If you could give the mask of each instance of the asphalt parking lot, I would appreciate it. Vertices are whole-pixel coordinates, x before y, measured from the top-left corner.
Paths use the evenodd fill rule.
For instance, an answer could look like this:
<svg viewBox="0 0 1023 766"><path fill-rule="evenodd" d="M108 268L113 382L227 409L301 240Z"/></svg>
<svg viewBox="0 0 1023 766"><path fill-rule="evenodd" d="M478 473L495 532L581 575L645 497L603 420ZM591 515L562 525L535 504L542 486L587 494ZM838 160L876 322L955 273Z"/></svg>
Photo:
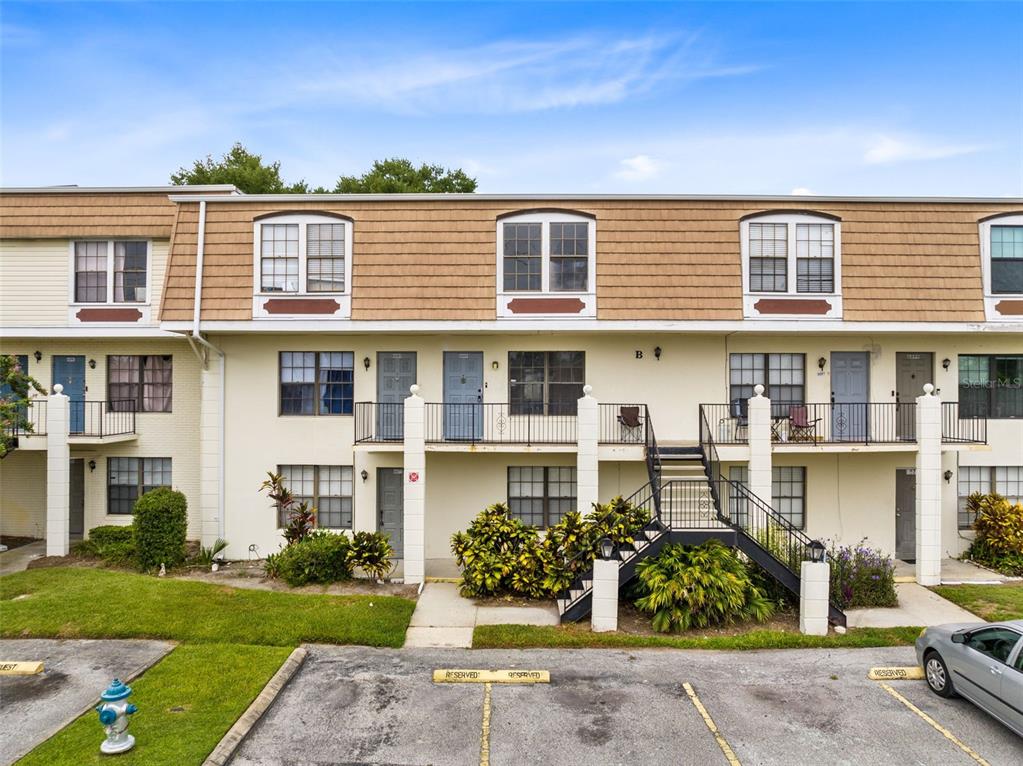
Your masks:
<svg viewBox="0 0 1023 766"><path fill-rule="evenodd" d="M994 766L1023 763L1023 741L963 700L942 700L931 694L922 681L891 682L890 686L959 741L962 748L866 675L870 666L914 664L912 649L739 652L556 650L517 651L395 650L312 646L305 664L244 742L232 763L238 766L337 764L545 764L723 764L736 764L990 764ZM545 669L551 671L550 685L491 685L489 695L484 684L433 684L432 671L437 668ZM688 682L723 740L721 746L684 687Z"/></svg>

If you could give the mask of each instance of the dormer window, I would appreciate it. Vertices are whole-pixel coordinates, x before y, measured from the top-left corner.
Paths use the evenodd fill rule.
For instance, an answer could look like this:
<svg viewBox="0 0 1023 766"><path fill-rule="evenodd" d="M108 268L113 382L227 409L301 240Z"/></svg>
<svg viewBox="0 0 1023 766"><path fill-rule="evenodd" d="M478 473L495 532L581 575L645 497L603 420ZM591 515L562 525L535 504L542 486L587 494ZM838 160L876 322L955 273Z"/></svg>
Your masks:
<svg viewBox="0 0 1023 766"><path fill-rule="evenodd" d="M819 214L782 212L761 214L743 219L740 226L743 273L745 316L752 318L757 317L789 318L815 315L822 318L841 318L840 274L841 270L840 221L833 217Z"/></svg>
<svg viewBox="0 0 1023 766"><path fill-rule="evenodd" d="M990 244L991 286L991 294L1007 294L1016 295L1023 294L1023 222L1017 225L996 224L991 226Z"/></svg>
<svg viewBox="0 0 1023 766"><path fill-rule="evenodd" d="M595 272L596 222L592 217L565 211L535 211L502 217L497 223L498 263L498 315L502 317L525 316L572 316L592 317L596 315Z"/></svg>
<svg viewBox="0 0 1023 766"><path fill-rule="evenodd" d="M146 303L148 299L149 241L108 240L73 241L72 264L74 279L72 303Z"/></svg>
<svg viewBox="0 0 1023 766"><path fill-rule="evenodd" d="M254 317L265 318L314 314L342 317L350 316L350 300L352 237L352 220L325 214L283 214L259 219L254 223L255 260L254 273Z"/></svg>

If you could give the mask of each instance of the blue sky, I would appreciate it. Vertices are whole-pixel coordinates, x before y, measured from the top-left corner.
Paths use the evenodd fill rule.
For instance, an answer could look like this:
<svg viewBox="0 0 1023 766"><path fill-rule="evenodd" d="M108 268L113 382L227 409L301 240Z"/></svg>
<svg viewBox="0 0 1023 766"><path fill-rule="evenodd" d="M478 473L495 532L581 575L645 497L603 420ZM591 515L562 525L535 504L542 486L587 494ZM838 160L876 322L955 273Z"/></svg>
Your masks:
<svg viewBox="0 0 1023 766"><path fill-rule="evenodd" d="M399 156L464 168L479 179L482 192L767 193L1023 196L1023 3L838 4L434 3L174 3L40 4L5 1L1 9L0 181L5 185L133 185L166 183L170 172L200 156L223 153L235 141L280 162L285 178L332 186L338 175L362 172L376 158Z"/></svg>

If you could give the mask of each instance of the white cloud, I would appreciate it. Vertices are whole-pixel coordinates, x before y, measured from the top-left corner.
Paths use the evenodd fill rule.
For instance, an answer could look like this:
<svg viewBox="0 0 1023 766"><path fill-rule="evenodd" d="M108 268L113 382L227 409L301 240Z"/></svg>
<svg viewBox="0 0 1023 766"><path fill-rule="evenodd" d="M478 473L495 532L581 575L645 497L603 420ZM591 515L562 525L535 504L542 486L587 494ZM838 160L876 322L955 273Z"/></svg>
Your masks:
<svg viewBox="0 0 1023 766"><path fill-rule="evenodd" d="M790 194L796 196L812 196L816 193L810 189L806 187L799 186L794 188L790 192Z"/></svg>
<svg viewBox="0 0 1023 766"><path fill-rule="evenodd" d="M632 182L650 180L661 172L661 164L646 154L641 154L620 161L620 169L613 175L619 179Z"/></svg>
<svg viewBox="0 0 1023 766"><path fill-rule="evenodd" d="M879 135L869 143L863 156L864 161L869 164L883 164L910 161L944 159L983 151L983 146L958 144L942 144L919 138L911 139L898 138L886 135Z"/></svg>

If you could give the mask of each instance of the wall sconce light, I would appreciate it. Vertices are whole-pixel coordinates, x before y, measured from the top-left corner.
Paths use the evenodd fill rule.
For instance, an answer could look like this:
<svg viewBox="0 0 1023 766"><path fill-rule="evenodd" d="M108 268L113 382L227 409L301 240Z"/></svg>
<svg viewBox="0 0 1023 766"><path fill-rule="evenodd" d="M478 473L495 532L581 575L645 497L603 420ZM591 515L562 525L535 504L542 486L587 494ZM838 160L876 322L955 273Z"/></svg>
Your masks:
<svg viewBox="0 0 1023 766"><path fill-rule="evenodd" d="M366 356L363 360L363 363L365 370L369 370L371 366L371 361L370 357Z"/></svg>
<svg viewBox="0 0 1023 766"><path fill-rule="evenodd" d="M495 371L499 369L499 363L497 360L493 360L491 364L491 365L492 370L496 370Z"/></svg>
<svg viewBox="0 0 1023 766"><path fill-rule="evenodd" d="M89 368L91 369L95 369L96 367L96 363L95 359L89 359L88 364Z"/></svg>
<svg viewBox="0 0 1023 766"><path fill-rule="evenodd" d="M827 362L826 358L822 356L817 361L819 371L823 371L825 367Z"/></svg>
<svg viewBox="0 0 1023 766"><path fill-rule="evenodd" d="M42 358L42 354L40 351L36 350L33 355L36 362L40 362Z"/></svg>
<svg viewBox="0 0 1023 766"><path fill-rule="evenodd" d="M952 470L949 469L944 472L943 476L947 484L950 483L953 474Z"/></svg>
<svg viewBox="0 0 1023 766"><path fill-rule="evenodd" d="M361 478L364 483L368 480L369 475L367 470L363 469L360 473Z"/></svg>
<svg viewBox="0 0 1023 766"><path fill-rule="evenodd" d="M654 348L654 353L655 359L659 361L661 357L662 353L662 349L659 345Z"/></svg>
<svg viewBox="0 0 1023 766"><path fill-rule="evenodd" d="M949 368L951 364L951 360L948 358L944 358L942 361L942 365L943 369L947 371Z"/></svg>
<svg viewBox="0 0 1023 766"><path fill-rule="evenodd" d="M824 544L818 540L814 540L809 543L808 550L809 560L814 563L820 563L824 561L826 549Z"/></svg>
<svg viewBox="0 0 1023 766"><path fill-rule="evenodd" d="M94 472L96 468L96 462L94 459L90 459L88 463L88 466L90 470L90 472Z"/></svg>

